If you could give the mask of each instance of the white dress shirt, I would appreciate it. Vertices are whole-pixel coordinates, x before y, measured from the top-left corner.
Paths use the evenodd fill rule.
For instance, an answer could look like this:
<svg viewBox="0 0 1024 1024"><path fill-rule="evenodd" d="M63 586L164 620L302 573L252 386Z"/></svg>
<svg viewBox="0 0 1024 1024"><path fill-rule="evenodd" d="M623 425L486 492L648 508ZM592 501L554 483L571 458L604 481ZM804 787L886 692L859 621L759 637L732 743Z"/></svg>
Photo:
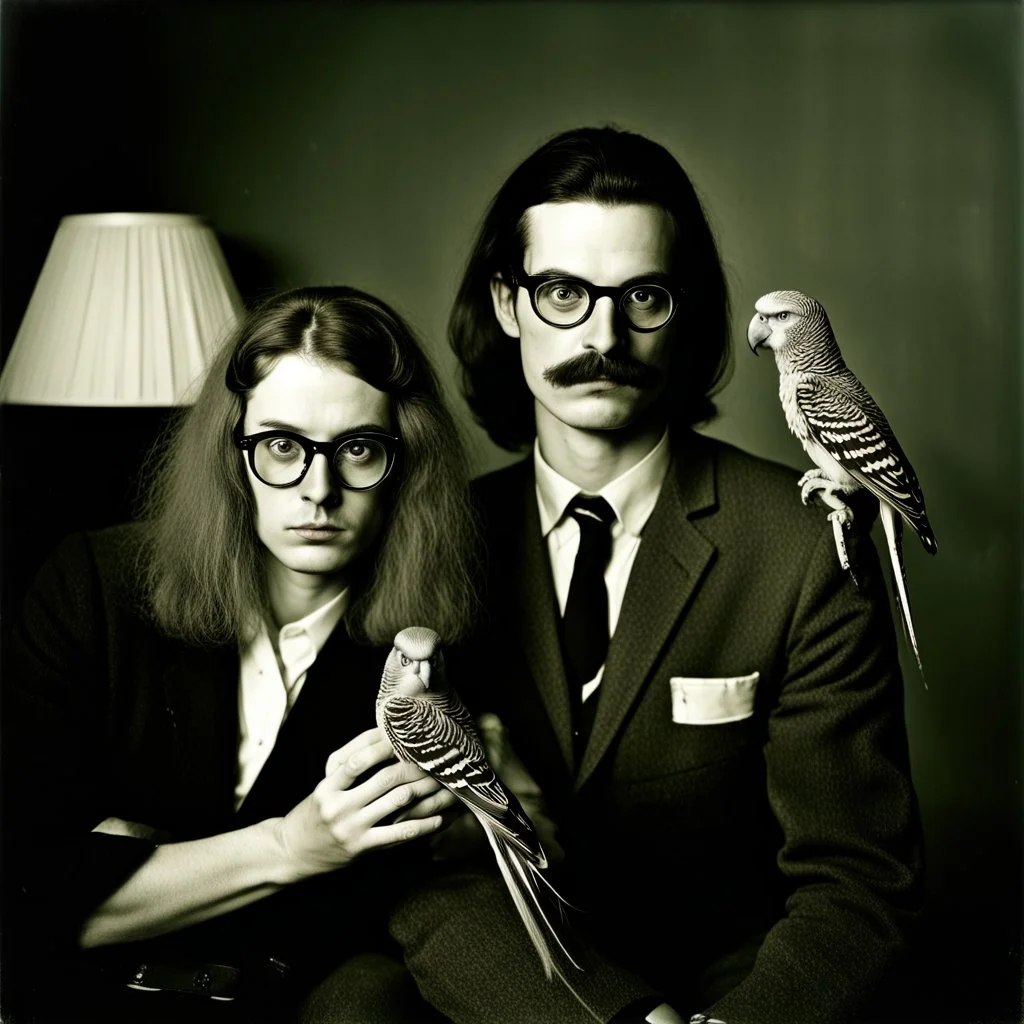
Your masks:
<svg viewBox="0 0 1024 1024"><path fill-rule="evenodd" d="M252 640L240 648L239 722L240 728L237 783L235 790L235 809L241 805L273 749L280 728L299 695L310 667L347 608L350 593L346 590L300 620L283 626L278 633L278 656L270 639L266 623L262 620Z"/></svg>
<svg viewBox="0 0 1024 1024"><path fill-rule="evenodd" d="M652 451L628 470L604 486L598 494L606 500L617 517L611 527L612 545L610 558L604 574L608 596L609 638L614 634L628 580L639 546L643 529L657 502L670 462L667 430ZM564 614L580 537L579 524L566 510L581 489L555 471L544 459L537 441L534 447L534 458L538 507L542 534L546 539L560 613ZM583 685L582 700L586 700L598 687L603 673L603 664L593 679Z"/></svg>

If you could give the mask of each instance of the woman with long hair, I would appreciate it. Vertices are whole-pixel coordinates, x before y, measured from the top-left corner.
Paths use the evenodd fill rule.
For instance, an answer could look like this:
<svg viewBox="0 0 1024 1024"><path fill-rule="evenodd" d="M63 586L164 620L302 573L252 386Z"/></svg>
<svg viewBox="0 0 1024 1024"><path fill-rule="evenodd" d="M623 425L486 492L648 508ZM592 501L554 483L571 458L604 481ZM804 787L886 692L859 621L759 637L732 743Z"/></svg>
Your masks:
<svg viewBox="0 0 1024 1024"><path fill-rule="evenodd" d="M423 838L437 832L453 800L430 778L393 760L390 746L374 725L374 697L392 637L406 625L432 626L449 643L466 633L473 609L474 534L458 437L426 358L403 321L385 304L353 288L304 288L272 298L250 313L212 364L197 401L154 459L143 515L137 523L67 538L39 575L8 653L5 708L7 876L13 883L20 989L38 1020L179 1016L280 1013L346 957L386 951L387 906L430 854ZM52 985L53 976L75 979L70 987ZM90 438L100 449L118 439Z"/></svg>

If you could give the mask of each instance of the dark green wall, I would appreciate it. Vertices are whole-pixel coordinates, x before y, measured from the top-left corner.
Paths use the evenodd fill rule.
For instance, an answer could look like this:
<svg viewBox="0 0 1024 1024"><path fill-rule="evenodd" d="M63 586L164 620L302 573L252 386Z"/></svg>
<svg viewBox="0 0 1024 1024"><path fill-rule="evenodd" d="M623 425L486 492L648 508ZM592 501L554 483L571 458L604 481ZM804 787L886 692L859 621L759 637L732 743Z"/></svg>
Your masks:
<svg viewBox="0 0 1024 1024"><path fill-rule="evenodd" d="M808 464L783 424L772 361L751 358L743 340L753 301L768 289L796 287L825 303L849 363L881 403L922 479L939 544L935 560L908 542L908 572L929 690L905 660L910 741L929 845L933 907L907 1020L1016 1021L1019 1008L1021 632L1021 6L1012 3L756 4L721 3L201 4L6 2L2 5L3 202L3 346L9 346L61 214L130 207L204 213L219 232L246 295L306 283L351 283L387 298L420 327L458 403L443 329L461 268L484 205L512 166L548 135L576 124L608 122L650 134L678 155L706 201L728 271L735 314L736 369L711 432L762 455L800 466ZM508 459L466 422L475 466L484 470Z"/></svg>

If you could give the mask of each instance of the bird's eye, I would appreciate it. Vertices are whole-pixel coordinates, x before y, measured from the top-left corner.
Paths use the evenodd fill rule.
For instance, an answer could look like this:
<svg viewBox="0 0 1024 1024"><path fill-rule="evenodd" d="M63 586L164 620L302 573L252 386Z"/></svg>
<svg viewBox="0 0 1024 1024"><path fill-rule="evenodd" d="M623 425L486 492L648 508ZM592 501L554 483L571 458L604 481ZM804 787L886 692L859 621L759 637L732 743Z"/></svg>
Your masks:
<svg viewBox="0 0 1024 1024"><path fill-rule="evenodd" d="M410 659L406 655L402 654L400 656L402 667L410 665Z"/></svg>
<svg viewBox="0 0 1024 1024"><path fill-rule="evenodd" d="M763 323L767 322L767 316L763 314L759 314L759 321Z"/></svg>
<svg viewBox="0 0 1024 1024"><path fill-rule="evenodd" d="M784 311L778 314L778 318L780 321L784 321L788 319L789 313Z"/></svg>

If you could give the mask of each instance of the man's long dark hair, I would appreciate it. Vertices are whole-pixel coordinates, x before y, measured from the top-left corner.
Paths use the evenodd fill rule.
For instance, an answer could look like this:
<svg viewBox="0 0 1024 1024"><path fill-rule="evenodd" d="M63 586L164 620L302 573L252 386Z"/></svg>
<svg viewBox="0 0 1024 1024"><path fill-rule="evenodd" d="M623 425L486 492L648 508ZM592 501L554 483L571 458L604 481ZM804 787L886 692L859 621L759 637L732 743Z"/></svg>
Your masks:
<svg viewBox="0 0 1024 1024"><path fill-rule="evenodd" d="M534 401L523 376L518 343L503 333L493 311L490 288L493 277L521 265L527 242L525 211L538 204L581 201L610 205L649 204L664 208L675 221L675 240L672 273L686 291L674 325L680 339L666 390L671 424L687 427L710 419L716 412L712 396L724 383L731 365L727 289L715 241L697 195L684 169L664 147L637 134L606 127L576 129L556 136L527 158L511 175L490 204L472 252L449 320L449 339L462 367L463 393L476 418L495 443L511 451L523 450L535 438Z"/></svg>
<svg viewBox="0 0 1024 1024"><path fill-rule="evenodd" d="M472 584L477 532L467 504L466 469L456 427L441 399L435 375L406 323L384 303L351 287L302 288L271 298L249 313L212 364L196 402L151 466L151 487L145 511L151 530L145 570L150 607L158 623L170 634L195 643L243 640L266 603L265 551L257 533L255 503L240 451L233 445L233 429L244 414L247 397L285 353L297 352L323 363L344 368L389 396L396 432L403 442L397 466L387 482L390 514L375 550L363 558L364 571L345 620L351 636L366 642L390 646L396 633L409 625L431 626L449 643L467 631L476 602Z"/></svg>

